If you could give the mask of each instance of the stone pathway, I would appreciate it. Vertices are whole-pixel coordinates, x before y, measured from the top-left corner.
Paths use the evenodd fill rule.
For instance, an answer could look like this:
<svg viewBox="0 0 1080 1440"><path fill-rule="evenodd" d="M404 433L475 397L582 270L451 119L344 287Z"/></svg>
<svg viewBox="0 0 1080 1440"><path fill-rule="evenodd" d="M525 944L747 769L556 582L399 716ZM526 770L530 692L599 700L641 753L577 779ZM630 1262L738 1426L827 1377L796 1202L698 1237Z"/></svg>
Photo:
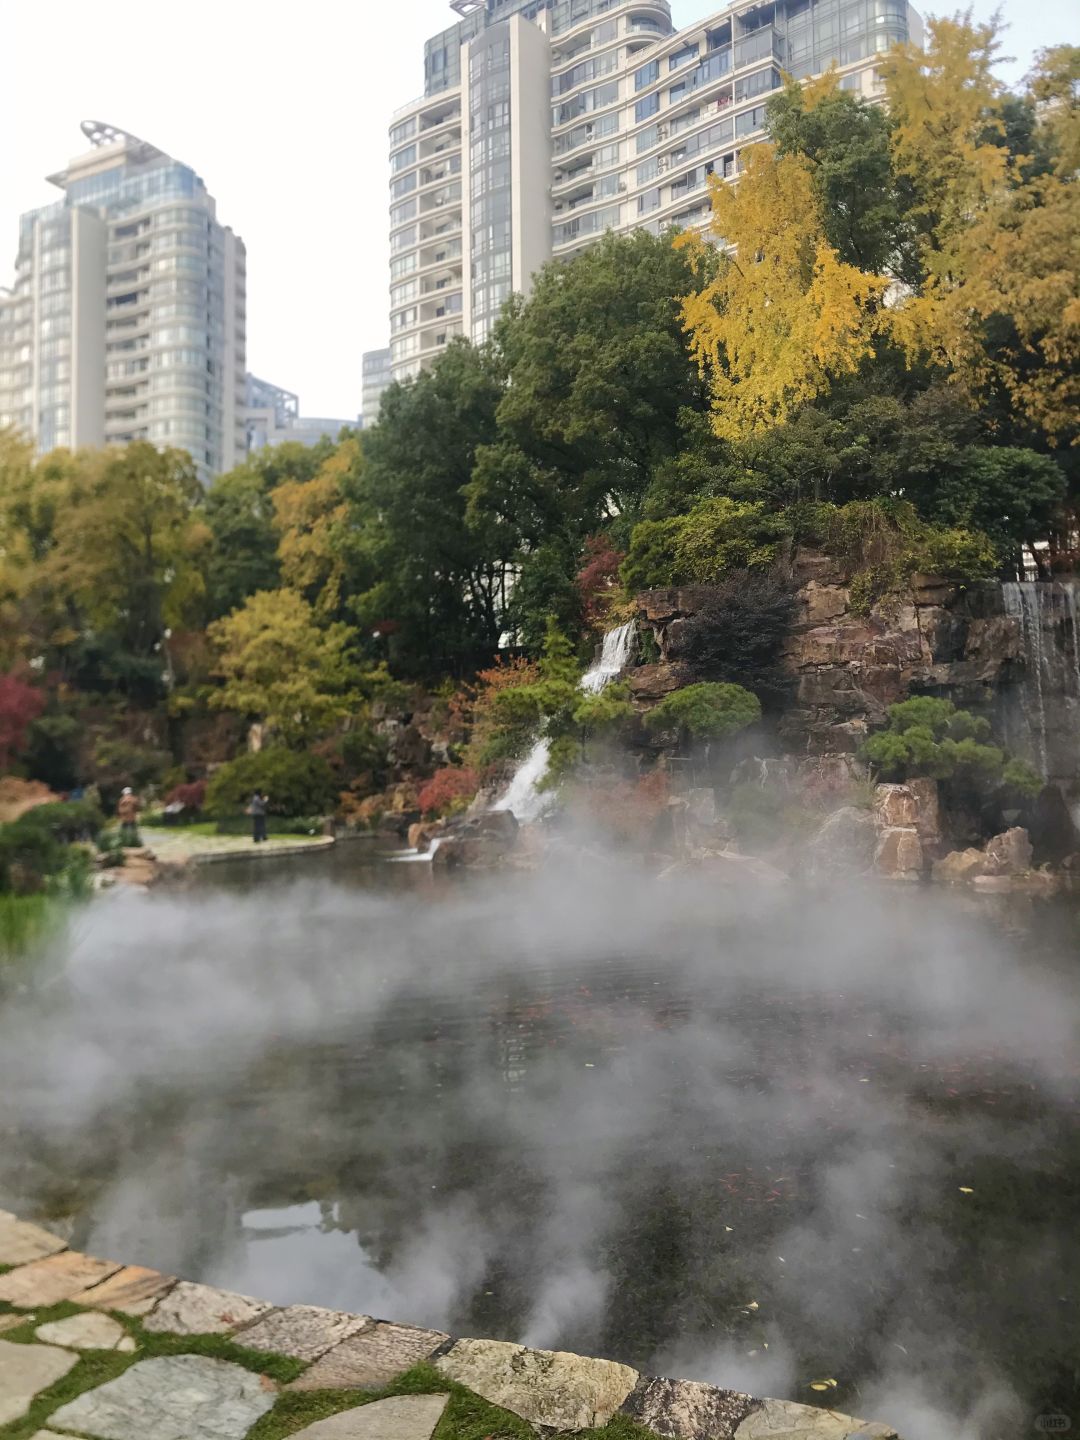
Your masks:
<svg viewBox="0 0 1080 1440"><path fill-rule="evenodd" d="M629 1417L661 1440L895 1440L891 1428L791 1402L761 1399L703 1384L645 1376L623 1364L489 1340L453 1339L444 1333L306 1305L274 1307L250 1297L71 1252L60 1238L0 1210L0 1368L0 1440L246 1440L265 1423L282 1425L272 1433L307 1440L436 1440L457 1440L450 1397L432 1374L433 1393L378 1395L421 1362L430 1363L450 1387L459 1386L527 1423L543 1438L601 1429L616 1416Z"/></svg>

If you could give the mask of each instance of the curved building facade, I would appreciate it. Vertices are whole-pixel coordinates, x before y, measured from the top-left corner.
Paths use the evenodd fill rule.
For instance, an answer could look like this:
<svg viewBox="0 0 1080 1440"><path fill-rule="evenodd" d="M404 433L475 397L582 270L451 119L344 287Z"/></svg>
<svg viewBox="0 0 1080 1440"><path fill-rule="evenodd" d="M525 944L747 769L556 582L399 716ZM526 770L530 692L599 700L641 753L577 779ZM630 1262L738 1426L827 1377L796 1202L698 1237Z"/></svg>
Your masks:
<svg viewBox="0 0 1080 1440"><path fill-rule="evenodd" d="M460 20L425 46L426 95L395 115L391 133L391 363L395 380L417 374L459 333L483 340L510 291L527 292L532 275L549 257L570 258L608 231L706 226L710 215L708 176L738 177L742 147L763 137L765 104L786 71L802 79L836 67L841 85L873 100L881 94L875 63L893 44L922 40L922 19L905 0L740 0L676 32L667 0L455 0Z"/></svg>

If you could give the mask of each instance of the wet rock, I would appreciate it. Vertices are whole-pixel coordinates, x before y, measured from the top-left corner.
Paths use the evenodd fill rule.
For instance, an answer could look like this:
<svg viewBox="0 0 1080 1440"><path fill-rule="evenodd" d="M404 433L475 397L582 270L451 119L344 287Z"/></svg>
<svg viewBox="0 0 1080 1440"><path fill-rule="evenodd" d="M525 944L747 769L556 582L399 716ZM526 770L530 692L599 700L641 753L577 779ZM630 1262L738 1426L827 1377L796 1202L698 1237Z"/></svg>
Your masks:
<svg viewBox="0 0 1080 1440"><path fill-rule="evenodd" d="M960 851L953 851L934 863L932 870L932 878L937 883L949 885L967 884L985 873L986 859L983 851L973 847Z"/></svg>
<svg viewBox="0 0 1080 1440"><path fill-rule="evenodd" d="M68 1373L78 1361L78 1356L68 1350L42 1345L22 1345L0 1340L0 1427L19 1419L27 1413L36 1395L47 1389Z"/></svg>
<svg viewBox="0 0 1080 1440"><path fill-rule="evenodd" d="M384 1322L370 1323L368 1327L339 1343L287 1388L295 1390L330 1389L355 1387L377 1389L386 1385L417 1363L428 1358L450 1338L442 1332Z"/></svg>
<svg viewBox="0 0 1080 1440"><path fill-rule="evenodd" d="M916 806L914 824L925 850L934 849L942 844L942 832L939 787L937 781L929 778L919 778L907 781L907 787L914 797Z"/></svg>
<svg viewBox="0 0 1080 1440"><path fill-rule="evenodd" d="M874 866L878 874L888 879L910 881L920 879L924 868L924 859L922 845L914 827L896 827L887 828L880 831L875 851Z"/></svg>
<svg viewBox="0 0 1080 1440"><path fill-rule="evenodd" d="M747 1394L720 1389L697 1382L644 1377L623 1406L623 1411L658 1435L673 1440L732 1440L740 1423L760 1404Z"/></svg>
<svg viewBox="0 0 1080 1440"><path fill-rule="evenodd" d="M737 851L727 848L717 851L706 850L693 858L698 872L721 884L741 886L747 884L776 886L787 882L789 876L776 866L760 857L742 854Z"/></svg>
<svg viewBox="0 0 1080 1440"><path fill-rule="evenodd" d="M99 1260L75 1252L67 1251L22 1266L0 1277L0 1298L20 1308L48 1307L70 1299L75 1295L111 1275L121 1268L118 1264Z"/></svg>
<svg viewBox="0 0 1080 1440"><path fill-rule="evenodd" d="M264 1352L281 1354L307 1361L315 1361L333 1347L372 1323L370 1317L345 1313L313 1306L295 1305L269 1314L235 1336L237 1342L247 1348Z"/></svg>
<svg viewBox="0 0 1080 1440"><path fill-rule="evenodd" d="M51 1424L100 1440L216 1440L243 1440L252 1425L274 1406L277 1388L263 1377L232 1363L191 1355L149 1359L135 1364L116 1380L86 1392L51 1416Z"/></svg>
<svg viewBox="0 0 1080 1440"><path fill-rule="evenodd" d="M638 1382L638 1373L625 1365L566 1353L535 1350L505 1342L480 1340L460 1340L434 1363L440 1372L530 1423L557 1430L578 1430L603 1426L624 1403Z"/></svg>
<svg viewBox="0 0 1080 1440"><path fill-rule="evenodd" d="M985 847L986 865L985 870L987 875L1017 875L1030 870L1033 852L1027 830L1021 827L1014 827L988 840Z"/></svg>
<svg viewBox="0 0 1080 1440"><path fill-rule="evenodd" d="M114 1350L120 1348L122 1341L129 1338L123 1326L108 1316L100 1313L72 1315L66 1319L43 1324L34 1331L37 1340L77 1350Z"/></svg>
<svg viewBox="0 0 1080 1440"><path fill-rule="evenodd" d="M710 586L688 586L666 588L643 592L637 597L641 612L646 620L657 625L667 625L674 620L695 613L702 608L713 592Z"/></svg>
<svg viewBox="0 0 1080 1440"><path fill-rule="evenodd" d="M943 576L916 572L911 576L910 585L916 606L946 606L954 603L958 595L958 587Z"/></svg>
<svg viewBox="0 0 1080 1440"><path fill-rule="evenodd" d="M845 805L831 813L807 843L804 852L805 868L810 875L826 878L848 876L865 873L873 866L876 843L876 828L873 814L868 810Z"/></svg>
<svg viewBox="0 0 1080 1440"><path fill-rule="evenodd" d="M57 1253L67 1248L66 1242L50 1232L35 1225L20 1221L13 1215L5 1211L0 1211L0 1264L14 1266L22 1265Z"/></svg>
<svg viewBox="0 0 1080 1440"><path fill-rule="evenodd" d="M144 1267L128 1266L120 1269L102 1283L70 1297L73 1302L82 1306L118 1312L134 1316L145 1315L176 1283L175 1278Z"/></svg>
<svg viewBox="0 0 1080 1440"><path fill-rule="evenodd" d="M450 1397L444 1394L429 1394L392 1397L338 1413L295 1432L293 1440L430 1440Z"/></svg>
<svg viewBox="0 0 1080 1440"><path fill-rule="evenodd" d="M153 1332L185 1335L207 1333L227 1333L255 1320L273 1307L249 1297L203 1285L180 1281L143 1322L146 1329Z"/></svg>
<svg viewBox="0 0 1080 1440"><path fill-rule="evenodd" d="M783 1401L766 1400L739 1425L734 1440L851 1440L855 1437L877 1440L898 1440L896 1432L888 1425L854 1419L835 1412Z"/></svg>
<svg viewBox="0 0 1080 1440"><path fill-rule="evenodd" d="M421 853L426 852L430 847L432 840L442 834L446 828L443 821L421 821L410 826L407 833L407 841L409 848Z"/></svg>
<svg viewBox="0 0 1080 1440"><path fill-rule="evenodd" d="M519 831L518 822L511 811L493 811L481 815L469 816L447 823L438 837L438 848L433 848L432 865L440 869L469 868L493 868L499 865L517 844Z"/></svg>

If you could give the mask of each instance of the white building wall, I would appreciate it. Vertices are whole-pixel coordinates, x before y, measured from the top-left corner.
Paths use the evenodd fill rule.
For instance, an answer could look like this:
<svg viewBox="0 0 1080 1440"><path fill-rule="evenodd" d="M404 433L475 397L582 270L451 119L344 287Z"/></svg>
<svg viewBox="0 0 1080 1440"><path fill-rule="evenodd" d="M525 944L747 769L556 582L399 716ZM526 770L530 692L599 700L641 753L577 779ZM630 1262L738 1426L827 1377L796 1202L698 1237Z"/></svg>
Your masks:
<svg viewBox="0 0 1080 1440"><path fill-rule="evenodd" d="M475 311L474 220L481 197L473 193L482 170L468 156L478 137L467 132L472 105L469 57L506 26L511 39L512 273L514 289L526 292L532 275L548 257L571 258L609 230L624 234L641 227L658 234L672 225L706 231L712 216L707 182L712 173L733 181L740 174L740 149L762 138L765 102L782 84L783 71L804 78L835 65L842 85L874 101L882 97L876 71L878 57L899 40L921 41L922 20L906 0L738 0L675 33L667 0L559 0L530 19L518 14L484 28L474 16L453 73L459 85L406 107L414 115L448 100L456 105L464 140L458 215L463 219L461 268L452 281L460 286L464 333L481 340L491 325L490 309ZM393 376L406 379L441 353L446 340L419 315L394 332ZM392 324L402 324L405 301L399 294L391 306ZM542 237L539 216L550 213L550 234ZM393 142L391 154L400 158L406 139ZM392 241L403 233L392 224Z"/></svg>

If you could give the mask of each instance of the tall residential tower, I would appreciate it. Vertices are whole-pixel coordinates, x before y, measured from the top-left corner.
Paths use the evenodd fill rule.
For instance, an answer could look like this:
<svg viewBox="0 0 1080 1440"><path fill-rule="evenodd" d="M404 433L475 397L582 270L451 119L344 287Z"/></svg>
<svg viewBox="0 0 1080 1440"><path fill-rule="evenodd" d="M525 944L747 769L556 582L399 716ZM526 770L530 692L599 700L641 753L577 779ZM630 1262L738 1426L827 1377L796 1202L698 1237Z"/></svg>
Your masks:
<svg viewBox="0 0 1080 1440"><path fill-rule="evenodd" d="M874 100L881 93L875 62L889 47L922 37L922 20L906 0L740 0L676 32L667 0L451 0L460 19L425 46L425 95L395 113L390 131L391 343L393 377L404 380L430 363L456 334L483 340L510 291L527 292L532 275L549 257L569 258L606 232L705 226L709 220L708 175L738 176L740 148L763 135L765 101L782 83L782 70L802 79L836 66L842 86Z"/></svg>
<svg viewBox="0 0 1080 1440"><path fill-rule="evenodd" d="M246 454L245 379L245 253L243 243L216 219L216 204L195 172L148 143L98 121L81 126L92 148L49 179L65 193L60 201L22 216L14 288L0 294L0 426L13 425L34 440L38 450L145 441L188 450L204 480L233 466Z"/></svg>

